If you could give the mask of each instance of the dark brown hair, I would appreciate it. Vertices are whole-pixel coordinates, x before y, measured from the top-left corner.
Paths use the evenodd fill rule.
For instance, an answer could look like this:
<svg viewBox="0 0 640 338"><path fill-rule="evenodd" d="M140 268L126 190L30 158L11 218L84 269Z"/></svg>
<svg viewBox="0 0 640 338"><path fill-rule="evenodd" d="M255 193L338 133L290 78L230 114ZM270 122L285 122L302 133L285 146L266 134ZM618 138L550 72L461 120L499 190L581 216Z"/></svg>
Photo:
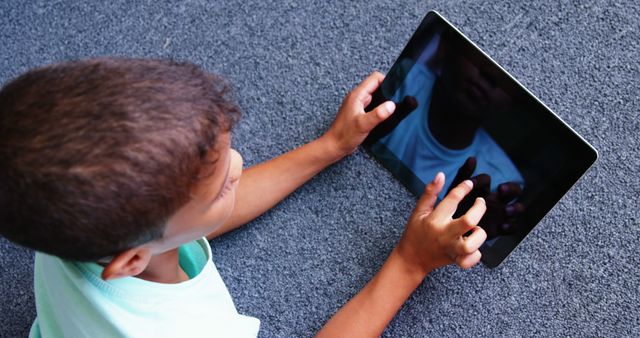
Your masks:
<svg viewBox="0 0 640 338"><path fill-rule="evenodd" d="M29 71L6 85L0 92L0 234L21 245L67 259L86 261L113 255L132 247L162 237L167 219L187 202L210 149L214 148L220 134L230 130L241 114L230 94L230 88L224 80L191 64L171 61L115 58L102 58L61 63Z"/></svg>

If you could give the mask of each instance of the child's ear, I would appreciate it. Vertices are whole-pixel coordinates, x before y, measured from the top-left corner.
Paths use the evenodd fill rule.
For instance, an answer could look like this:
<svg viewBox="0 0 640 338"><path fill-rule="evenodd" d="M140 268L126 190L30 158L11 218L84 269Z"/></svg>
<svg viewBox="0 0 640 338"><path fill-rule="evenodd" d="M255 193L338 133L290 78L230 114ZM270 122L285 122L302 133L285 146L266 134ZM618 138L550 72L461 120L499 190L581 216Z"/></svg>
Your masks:
<svg viewBox="0 0 640 338"><path fill-rule="evenodd" d="M152 255L148 247L142 246L129 249L115 256L104 268L102 275L102 279L107 280L138 275L146 269Z"/></svg>

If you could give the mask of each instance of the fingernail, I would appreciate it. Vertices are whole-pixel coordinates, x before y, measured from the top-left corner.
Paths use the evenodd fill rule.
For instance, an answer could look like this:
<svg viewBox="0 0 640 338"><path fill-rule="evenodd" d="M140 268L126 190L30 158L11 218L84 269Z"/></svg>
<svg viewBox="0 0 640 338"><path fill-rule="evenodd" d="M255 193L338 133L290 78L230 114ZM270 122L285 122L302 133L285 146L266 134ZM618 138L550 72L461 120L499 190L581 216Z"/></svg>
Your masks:
<svg viewBox="0 0 640 338"><path fill-rule="evenodd" d="M473 182L470 180L466 180L464 181L462 182L471 188L473 188Z"/></svg>
<svg viewBox="0 0 640 338"><path fill-rule="evenodd" d="M438 172L434 179L434 183L438 184L442 182L444 179L444 173L442 172Z"/></svg>
<svg viewBox="0 0 640 338"><path fill-rule="evenodd" d="M396 107L395 103L392 101L388 101L384 103L384 107L386 111L390 114L394 112Z"/></svg>
<svg viewBox="0 0 640 338"><path fill-rule="evenodd" d="M479 197L476 199L481 202L486 204L486 201L483 199L485 198Z"/></svg>

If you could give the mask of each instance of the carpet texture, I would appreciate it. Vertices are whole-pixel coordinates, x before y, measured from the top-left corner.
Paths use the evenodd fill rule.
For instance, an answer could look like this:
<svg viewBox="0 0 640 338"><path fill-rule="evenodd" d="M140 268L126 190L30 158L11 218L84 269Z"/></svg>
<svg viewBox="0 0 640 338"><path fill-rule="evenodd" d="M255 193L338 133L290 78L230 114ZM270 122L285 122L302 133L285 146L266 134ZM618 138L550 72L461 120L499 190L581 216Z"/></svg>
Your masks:
<svg viewBox="0 0 640 338"><path fill-rule="evenodd" d="M234 132L234 145L243 155L247 166L264 161L320 136L329 125L344 95L373 70L387 71L428 9L438 10L598 149L602 157L548 215L501 267L491 270L479 266L466 272L451 266L432 273L407 302L385 332L384 337L505 336L640 336L640 260L638 256L640 184L639 52L640 5L634 1L379 1L116 1L29 1L7 0L0 3L0 84L32 67L62 60L105 55L165 57L194 62L233 81L244 115ZM269 212L242 229L212 241L215 260L240 312L260 318L262 337L310 337L373 276L395 244L416 201L397 181L360 149L350 157L330 167ZM32 285L32 253L0 238L0 337L25 337L35 315Z"/></svg>

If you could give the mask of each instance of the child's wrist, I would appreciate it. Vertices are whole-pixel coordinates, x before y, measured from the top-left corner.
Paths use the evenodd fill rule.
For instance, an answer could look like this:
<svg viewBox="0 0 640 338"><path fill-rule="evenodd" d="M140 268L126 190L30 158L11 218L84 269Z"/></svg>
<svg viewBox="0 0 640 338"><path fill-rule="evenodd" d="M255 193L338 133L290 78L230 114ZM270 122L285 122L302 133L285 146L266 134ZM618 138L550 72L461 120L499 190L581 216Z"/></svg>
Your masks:
<svg viewBox="0 0 640 338"><path fill-rule="evenodd" d="M324 153L331 162L336 162L349 155L349 152L346 152L340 145L336 138L329 134L330 133L326 133L316 140L323 145Z"/></svg>
<svg viewBox="0 0 640 338"><path fill-rule="evenodd" d="M406 278L415 281L413 282L421 283L428 274L436 268L419 264L415 261L410 259L401 253L397 246L390 255L388 260L394 262L400 266L402 271Z"/></svg>

